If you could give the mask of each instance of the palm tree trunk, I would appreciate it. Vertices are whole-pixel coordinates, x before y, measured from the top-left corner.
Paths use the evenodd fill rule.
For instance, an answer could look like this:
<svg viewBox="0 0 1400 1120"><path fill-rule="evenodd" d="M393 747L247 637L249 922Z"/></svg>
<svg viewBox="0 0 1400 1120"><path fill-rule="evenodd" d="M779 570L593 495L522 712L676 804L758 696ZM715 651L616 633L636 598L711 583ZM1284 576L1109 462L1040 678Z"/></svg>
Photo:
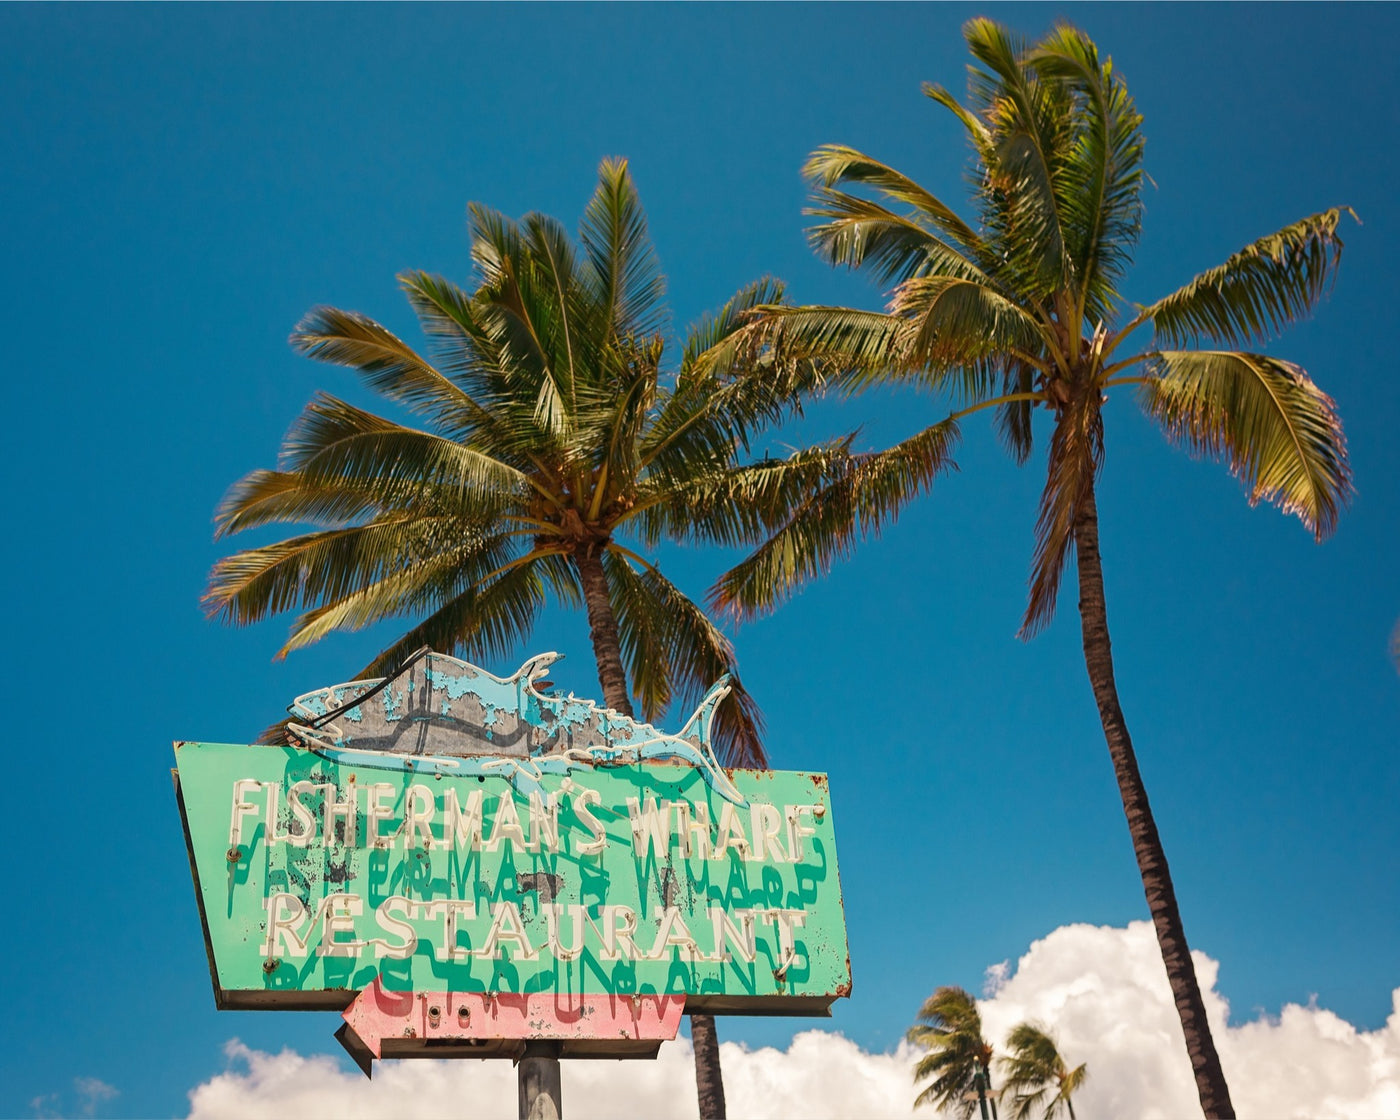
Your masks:
<svg viewBox="0 0 1400 1120"><path fill-rule="evenodd" d="M634 713L621 656L619 630L611 603L606 576L599 553L578 551L573 558L581 583L599 680L605 703L616 712L631 717Z"/></svg>
<svg viewBox="0 0 1400 1120"><path fill-rule="evenodd" d="M1087 668L1115 772L1149 908L1183 1030L1204 1114L1209 1118L1234 1118L1234 1111L1210 1029L1175 896L1169 870L1115 688L1099 544L1097 512L1091 476L1074 531L1078 571L1083 648Z"/></svg>
<svg viewBox="0 0 1400 1120"><path fill-rule="evenodd" d="M604 702L615 711L630 716L634 715L621 656L619 632L609 596L606 575L599 555L580 551L573 556L580 579ZM702 1120L726 1120L726 1110L717 1033L713 1015L690 1013L690 1018L700 1116Z"/></svg>

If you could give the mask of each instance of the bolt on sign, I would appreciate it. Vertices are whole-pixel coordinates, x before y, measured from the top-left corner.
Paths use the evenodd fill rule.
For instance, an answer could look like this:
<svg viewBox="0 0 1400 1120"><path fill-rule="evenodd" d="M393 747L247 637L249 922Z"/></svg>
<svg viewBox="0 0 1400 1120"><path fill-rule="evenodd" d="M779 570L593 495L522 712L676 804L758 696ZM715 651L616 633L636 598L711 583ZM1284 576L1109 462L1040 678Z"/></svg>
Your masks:
<svg viewBox="0 0 1400 1120"><path fill-rule="evenodd" d="M728 687L715 685L680 734L669 735L588 701L545 693L537 685L558 654L537 656L505 680L454 658L423 651L392 678L352 682L306 694L292 704L287 747L177 742L175 778L218 1008L340 1009L345 1021L337 1036L368 1074L372 1057L519 1056L528 1040L556 1040L564 1057L655 1056L661 1041L675 1037L682 1013L826 1015L851 982L829 794L824 774L721 769L709 744L710 719Z"/></svg>

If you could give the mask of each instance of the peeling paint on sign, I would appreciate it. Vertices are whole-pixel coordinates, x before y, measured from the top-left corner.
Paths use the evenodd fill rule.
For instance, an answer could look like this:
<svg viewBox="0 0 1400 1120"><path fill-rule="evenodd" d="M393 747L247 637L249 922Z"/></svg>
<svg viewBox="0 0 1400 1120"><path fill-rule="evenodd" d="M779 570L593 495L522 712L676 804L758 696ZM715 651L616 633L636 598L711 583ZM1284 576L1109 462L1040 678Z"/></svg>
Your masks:
<svg viewBox="0 0 1400 1120"><path fill-rule="evenodd" d="M545 773L566 774L581 767L670 760L693 766L726 798L743 802L716 759L709 741L714 711L730 690L727 677L711 688L681 732L673 736L588 700L542 694L534 686L563 655L547 653L530 658L512 677L500 678L457 658L425 651L391 679L375 678L323 688L297 698L288 711L306 723L290 723L289 730L302 744L342 760L393 769L418 768L446 774L503 774L525 794L542 789L538 781Z"/></svg>

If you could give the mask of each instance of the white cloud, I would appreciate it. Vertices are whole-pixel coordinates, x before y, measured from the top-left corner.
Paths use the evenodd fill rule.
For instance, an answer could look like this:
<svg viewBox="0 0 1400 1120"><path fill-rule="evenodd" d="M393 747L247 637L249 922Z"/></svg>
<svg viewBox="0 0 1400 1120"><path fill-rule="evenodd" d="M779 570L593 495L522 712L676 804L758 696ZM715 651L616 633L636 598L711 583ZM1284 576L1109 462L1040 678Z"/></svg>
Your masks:
<svg viewBox="0 0 1400 1120"><path fill-rule="evenodd" d="M92 1116L100 1105L121 1095L118 1089L95 1077L76 1077L74 1081L74 1089L83 1102L81 1109L83 1115Z"/></svg>
<svg viewBox="0 0 1400 1120"><path fill-rule="evenodd" d="M38 1096L30 1100L31 1111L35 1117L48 1118L71 1116L94 1117L100 1106L118 1097L120 1090L96 1077L80 1076L74 1078L72 1097L59 1091ZM76 1097L76 1103L71 1102Z"/></svg>
<svg viewBox="0 0 1400 1120"><path fill-rule="evenodd" d="M1080 1117L1174 1117L1200 1114L1179 1027L1150 923L1140 922L1123 929L1077 925L1062 927L1031 946L1015 967L993 966L981 1006L986 1032L995 1042L1022 1018L1038 1019L1053 1027L1067 1061L1089 1063L1090 1079L1075 1105ZM1225 1028L1227 1004L1214 989L1218 964L1198 952L1195 961L1236 1108L1242 1117L1400 1117L1400 989L1394 995L1396 1009L1384 1028L1365 1033L1317 1006L1287 1005L1279 1016ZM191 1120L297 1116L303 1118L510 1116L516 1110L515 1070L506 1062L388 1062L377 1065L373 1082L341 1069L337 1058L255 1052L234 1041L227 1047L230 1069L191 1091ZM908 1117L915 1091L910 1074L917 1055L904 1044L890 1054L868 1053L840 1035L814 1029L796 1035L786 1050L722 1044L728 1110L733 1117ZM656 1062L573 1062L563 1065L564 1114L573 1118L645 1116L693 1120L697 1113L690 1047L681 1041L665 1046Z"/></svg>
<svg viewBox="0 0 1400 1120"><path fill-rule="evenodd" d="M1198 1098L1186 1058L1183 1038L1151 923L1135 921L1125 929L1079 925L1063 926L1030 947L1011 976L989 973L992 989L981 1004L985 1033L995 1041L1004 1037L1014 1023L1033 1018L1052 1027L1067 1063L1089 1062L1089 1081L1081 1095L1083 1117L1135 1116L1148 1120L1199 1114ZM1326 1009L1287 1004L1277 1019L1263 1018L1232 1028L1225 1026L1229 1005L1214 988L1220 965L1199 951L1193 956L1212 1030L1239 1115L1275 1119L1317 1117L1400 1118L1400 989L1393 994L1395 1011L1381 1030L1362 1033Z"/></svg>

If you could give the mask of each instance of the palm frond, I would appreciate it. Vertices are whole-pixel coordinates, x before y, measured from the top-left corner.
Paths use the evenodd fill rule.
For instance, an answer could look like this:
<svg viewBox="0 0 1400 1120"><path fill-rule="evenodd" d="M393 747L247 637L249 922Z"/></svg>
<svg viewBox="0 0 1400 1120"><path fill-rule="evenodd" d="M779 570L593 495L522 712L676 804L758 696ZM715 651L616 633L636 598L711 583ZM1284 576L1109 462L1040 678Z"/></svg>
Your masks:
<svg viewBox="0 0 1400 1120"><path fill-rule="evenodd" d="M889 312L910 322L904 361L929 370L973 374L974 380L965 383L967 395L973 399L997 389L981 368L992 358L1012 351L1038 356L1044 351L1040 325L1032 315L981 281L943 277L916 277L898 286L890 303Z"/></svg>
<svg viewBox="0 0 1400 1120"><path fill-rule="evenodd" d="M576 251L563 224L548 215L530 213L522 219L530 271L518 277L529 313L530 322L550 361L547 377L557 385L559 394L569 402L569 413L576 411L578 390L592 372L586 361L586 345L590 340L586 338L584 328L590 316L606 333L607 323L599 308L588 308L579 291L579 265Z"/></svg>
<svg viewBox="0 0 1400 1120"><path fill-rule="evenodd" d="M493 432L502 427L501 410L509 408L512 396L497 341L480 321L484 302L475 295L469 295L448 279L422 271L408 270L399 274L398 280L429 341L434 360L447 377L460 387L464 395L474 406L470 435L480 431Z"/></svg>
<svg viewBox="0 0 1400 1120"><path fill-rule="evenodd" d="M938 988L922 1005L915 1023L906 1034L908 1041L928 1051L915 1066L914 1083L932 1078L932 1082L916 1098L915 1105L932 1104L965 1120L973 1114L975 1099L970 1097L979 1067L985 1071L992 1051L983 1037L980 1017L973 997L960 987L946 986Z"/></svg>
<svg viewBox="0 0 1400 1120"><path fill-rule="evenodd" d="M468 206L468 228L470 239L470 253L478 279L484 288L495 289L512 281L516 262L521 259L522 251L520 231L515 222L494 209L472 201Z"/></svg>
<svg viewBox="0 0 1400 1120"><path fill-rule="evenodd" d="M884 451L851 457L832 480L802 503L783 526L747 558L721 576L711 590L710 601L721 610L738 618L770 613L808 581L828 571L833 564L849 555L859 540L876 533L897 516L907 503L930 487L936 475L954 466L951 455L960 435L956 420L949 418Z"/></svg>
<svg viewBox="0 0 1400 1120"><path fill-rule="evenodd" d="M990 163L995 151L993 138L984 122L973 112L965 106L949 91L936 83L926 82L921 86L923 94L950 111L963 125L979 161L984 164Z"/></svg>
<svg viewBox="0 0 1400 1120"><path fill-rule="evenodd" d="M1311 311L1331 283L1340 262L1343 242L1336 232L1343 212L1352 213L1348 208L1334 208L1300 220L1243 248L1217 267L1205 271L1181 289L1145 308L1141 317L1153 322L1158 345L1171 347L1209 339L1233 346L1262 341Z"/></svg>
<svg viewBox="0 0 1400 1120"><path fill-rule="evenodd" d="M536 553L531 561L518 564L485 586L473 587L450 599L379 654L359 675L366 677L379 676L400 664L412 652L424 646L471 660L490 660L503 658L515 651L528 636L544 603L544 576L537 561L540 557Z"/></svg>
<svg viewBox="0 0 1400 1120"><path fill-rule="evenodd" d="M645 718L656 722L674 702L687 714L717 680L728 675L732 690L715 712L712 743L722 766L765 766L768 760L762 742L763 721L759 708L740 682L731 643L698 606L651 565L637 570L615 549L610 549L603 557L630 677Z"/></svg>
<svg viewBox="0 0 1400 1120"><path fill-rule="evenodd" d="M342 480L313 484L298 473L258 469L233 484L215 511L215 538L219 539L238 532L269 524L302 523L338 527L400 507L418 489L378 480Z"/></svg>
<svg viewBox="0 0 1400 1120"><path fill-rule="evenodd" d="M975 260L984 258L989 251L979 234L948 205L914 181L893 168L854 149L843 145L824 145L811 155L803 168L803 174L826 189L841 184L858 183L876 190L890 200L910 206L929 225L953 241L962 253Z"/></svg>
<svg viewBox="0 0 1400 1120"><path fill-rule="evenodd" d="M234 554L215 563L203 601L207 614L235 625L251 624L292 608L308 608L362 591L390 574L420 564L425 577L441 565L494 548L499 538L479 529L473 534L460 519L403 514L363 524L309 533Z"/></svg>
<svg viewBox="0 0 1400 1120"><path fill-rule="evenodd" d="M387 572L382 578L307 611L294 621L288 639L276 656L280 660L294 650L304 648L335 632L354 632L390 618L430 613L471 583L470 573L453 553L447 552L421 561L407 562ZM503 547L492 548L490 560L470 566L478 570L490 565L497 566L508 557Z"/></svg>
<svg viewBox="0 0 1400 1120"><path fill-rule="evenodd" d="M322 306L314 308L296 326L289 341L295 350L318 360L356 369L373 390L420 415L429 416L449 434L464 435L471 431L479 409L459 388L392 333L373 320L358 313Z"/></svg>
<svg viewBox="0 0 1400 1120"><path fill-rule="evenodd" d="M1333 401L1296 365L1259 354L1210 351L1163 351L1149 356L1148 378L1139 389L1143 408L1160 422L1170 438L1197 453L1226 461L1248 490L1251 505L1265 499L1298 516L1320 541L1332 532L1352 493L1351 474L1341 424Z"/></svg>
<svg viewBox="0 0 1400 1120"><path fill-rule="evenodd" d="M912 217L895 213L876 202L837 190L821 189L813 193L813 204L803 213L826 220L808 229L809 242L818 254L833 264L869 271L880 283L896 282L920 275L941 275L990 280L981 267L953 245L935 235Z"/></svg>
<svg viewBox="0 0 1400 1120"><path fill-rule="evenodd" d="M1042 77L1065 81L1079 104L1074 142L1065 169L1064 211L1070 235L1070 253L1078 272L1077 302L1091 323L1106 322L1111 312L1115 287L1129 263L1141 229L1141 190L1144 141L1141 129L1142 119L1121 77L1113 72L1111 60L1101 61L1095 44L1082 31L1062 23L1034 48L1026 61Z"/></svg>
<svg viewBox="0 0 1400 1120"><path fill-rule="evenodd" d="M1023 397L1034 391L1036 370L1024 361L1012 355L1000 355L1000 362L1003 379L1002 396L1023 398L1008 400L997 406L995 426L999 438L1019 466L1028 460L1033 447L1032 413L1036 403Z"/></svg>
<svg viewBox="0 0 1400 1120"><path fill-rule="evenodd" d="M806 354L800 346L790 348L765 317L740 326L743 304L763 290L753 287L740 292L714 321L702 320L701 330L719 340L697 354L698 342L687 346L688 363L639 442L639 468L671 483L730 463L736 453L746 452L753 431L777 422L799 409L802 397L824 386L828 368L824 359ZM764 312L790 310L766 306Z"/></svg>
<svg viewBox="0 0 1400 1120"><path fill-rule="evenodd" d="M599 169L599 185L584 211L579 233L597 285L593 297L618 337L654 335L666 329L665 280L648 234L647 221L625 159L605 159Z"/></svg>
<svg viewBox="0 0 1400 1120"><path fill-rule="evenodd" d="M799 307L766 307L745 340L758 355L771 354L773 366L802 361L820 363L821 381L832 380L853 391L898 374L914 372L914 363L909 359L908 324L896 315L831 306L810 305Z"/></svg>
<svg viewBox="0 0 1400 1120"><path fill-rule="evenodd" d="M718 348L753 320L753 311L766 305L779 305L785 302L785 289L781 281L765 276L742 287L716 311L704 314L688 331L683 346L678 378L681 383L695 374L702 355L706 355L711 371L718 369L726 376L736 367L734 356L722 353Z"/></svg>
<svg viewBox="0 0 1400 1120"><path fill-rule="evenodd" d="M483 503L482 509L502 509L502 500L524 493L529 482L521 471L474 448L437 435L402 426L321 392L308 405L285 438L279 458L283 471L299 473L313 483L364 480L434 488L441 493L456 492L462 501L472 500Z"/></svg>
<svg viewBox="0 0 1400 1120"><path fill-rule="evenodd" d="M1073 118L1071 99L1058 83L1042 82L1023 64L1028 47L995 21L979 17L965 23L964 36L974 57L985 69L969 67L969 91L986 124L991 144L984 151L987 175L979 191L990 241L1008 258L1023 290L1039 299L1074 284L1075 270L1069 251L1065 205L1073 188L1065 173Z"/></svg>
<svg viewBox="0 0 1400 1120"><path fill-rule="evenodd" d="M850 457L850 437L799 450L782 459L768 458L752 463L713 470L684 479L661 481L652 478L638 490L638 507L618 521L632 526L651 548L664 539L733 546L754 545L783 526L797 507L834 478Z"/></svg>

